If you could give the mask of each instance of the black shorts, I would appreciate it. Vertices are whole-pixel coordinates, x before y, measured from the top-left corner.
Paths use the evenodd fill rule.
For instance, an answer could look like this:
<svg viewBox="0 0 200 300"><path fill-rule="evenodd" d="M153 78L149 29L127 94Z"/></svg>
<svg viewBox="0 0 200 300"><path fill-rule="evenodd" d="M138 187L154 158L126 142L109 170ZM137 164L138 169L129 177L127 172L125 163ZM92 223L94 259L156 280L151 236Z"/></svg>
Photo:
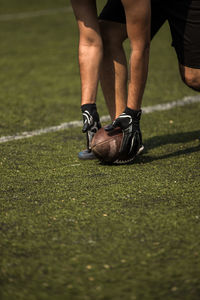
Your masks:
<svg viewBox="0 0 200 300"><path fill-rule="evenodd" d="M172 45L175 48L179 62L183 65L193 68L200 68L200 0L151 0L151 13L152 17L151 26L151 36L152 38L164 23L167 20L169 24L171 32L172 38ZM99 18L103 20L117 22L122 23L126 23L126 19L124 9L121 0L108 0L99 17Z"/></svg>

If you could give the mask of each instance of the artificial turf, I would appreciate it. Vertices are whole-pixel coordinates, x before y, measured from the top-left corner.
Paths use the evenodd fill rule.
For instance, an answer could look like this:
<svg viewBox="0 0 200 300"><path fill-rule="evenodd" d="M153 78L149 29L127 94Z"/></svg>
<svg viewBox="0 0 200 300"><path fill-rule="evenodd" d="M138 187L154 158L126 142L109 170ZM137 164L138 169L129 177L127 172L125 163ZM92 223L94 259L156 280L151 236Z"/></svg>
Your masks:
<svg viewBox="0 0 200 300"><path fill-rule="evenodd" d="M79 128L62 131L28 139L0 144L0 300L50 299L66 300L121 300L198 300L200 293L200 261L199 240L200 222L199 169L200 155L199 104L193 104L166 111L143 115L141 123L145 148L145 152L131 166L105 166L96 161L79 161L76 154L85 147L85 138ZM0 34L4 37L0 63L4 68L0 75L2 84L0 130L2 135L49 126L80 118L79 103L80 94L76 50L77 40L77 32L72 14L60 14L22 21L2 23ZM152 44L149 78L144 98L144 106L171 101L194 93L181 82L178 73L174 51L169 46L170 36L166 25ZM18 12L31 10L25 1L18 5L16 1L12 0L13 7L3 0L4 13ZM30 1L32 9L44 9L56 7L53 1L36 2ZM98 100L101 115L108 114L100 90ZM63 6L63 1L58 1L57 7Z"/></svg>
<svg viewBox="0 0 200 300"><path fill-rule="evenodd" d="M96 161L80 162L77 158L77 153L84 145L84 139L79 129L51 134L26 140L1 145L1 194L1 283L2 299L56 299L198 299L200 290L199 281L200 272L199 233L200 228L199 189L199 138L198 124L194 125L194 118L200 105L189 106L189 114L185 107L171 111L143 116L144 142L147 151L130 166L103 166ZM152 122L157 129L155 134L148 125ZM182 119L187 117L187 121L183 124Z"/></svg>

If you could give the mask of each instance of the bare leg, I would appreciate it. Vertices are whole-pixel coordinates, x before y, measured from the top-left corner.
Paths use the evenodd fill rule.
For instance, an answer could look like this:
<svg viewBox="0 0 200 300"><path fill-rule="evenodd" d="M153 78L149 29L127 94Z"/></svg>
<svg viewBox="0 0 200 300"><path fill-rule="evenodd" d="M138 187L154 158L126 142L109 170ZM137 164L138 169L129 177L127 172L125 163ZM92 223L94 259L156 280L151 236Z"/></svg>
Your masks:
<svg viewBox="0 0 200 300"><path fill-rule="evenodd" d="M81 104L90 104L95 103L96 99L97 89L99 77L100 67L101 62L103 54L103 50L102 41L100 36L100 32L97 15L96 5L96 1L92 0L71 0L71 2L78 24L80 34L79 47L79 63L80 67L81 87L82 96L81 100Z"/></svg>
<svg viewBox="0 0 200 300"><path fill-rule="evenodd" d="M148 70L149 54L150 43L151 13L151 8L149 0L137 0L133 1L129 0L121 0L124 7L126 15L127 29L127 33L129 38L132 51L130 58L130 77L128 91L128 95L127 106L131 109L136 110L140 110L142 101L143 94L146 82Z"/></svg>
<svg viewBox="0 0 200 300"><path fill-rule="evenodd" d="M126 106L127 96L127 63L125 53L122 45L124 41L127 37L126 29L126 25L114 22L100 20L100 28L103 41L104 52L103 59L101 67L100 78L101 85L108 108L112 121L121 114L124 110Z"/></svg>
<svg viewBox="0 0 200 300"><path fill-rule="evenodd" d="M179 63L179 68L182 79L186 85L195 90L200 92L200 69L196 69L184 66L180 64Z"/></svg>

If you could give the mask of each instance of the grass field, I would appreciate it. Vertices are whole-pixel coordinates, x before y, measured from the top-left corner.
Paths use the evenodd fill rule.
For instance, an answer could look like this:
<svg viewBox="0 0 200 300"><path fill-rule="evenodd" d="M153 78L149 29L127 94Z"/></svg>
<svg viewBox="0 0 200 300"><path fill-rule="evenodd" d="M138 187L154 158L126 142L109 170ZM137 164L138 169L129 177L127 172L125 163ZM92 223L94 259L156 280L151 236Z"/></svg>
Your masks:
<svg viewBox="0 0 200 300"><path fill-rule="evenodd" d="M0 299L5 300L104 300L196 300L200 298L200 243L199 239L200 225L200 126L199 115L200 103L193 104L143 115L141 124L146 152L136 159L134 164L129 166L104 166L95 161L82 162L78 160L77 153L85 147L85 138L79 127L25 139L0 144ZM0 103L0 137L56 125L74 120L80 120L80 84L77 57L78 32L73 15L70 10L55 13L51 11L64 7L69 7L69 0L36 0L0 0L1 7L0 22L0 80L1 84ZM168 28L166 24L152 43L149 76L143 102L143 107L170 102L188 96L198 95L182 83L178 71L176 56L172 47ZM101 116L108 114L101 91L99 89L97 105ZM33 17L33 12L43 11L50 12L37 17ZM16 18L17 14L26 13L26 17ZM127 56L130 50L126 43Z"/></svg>

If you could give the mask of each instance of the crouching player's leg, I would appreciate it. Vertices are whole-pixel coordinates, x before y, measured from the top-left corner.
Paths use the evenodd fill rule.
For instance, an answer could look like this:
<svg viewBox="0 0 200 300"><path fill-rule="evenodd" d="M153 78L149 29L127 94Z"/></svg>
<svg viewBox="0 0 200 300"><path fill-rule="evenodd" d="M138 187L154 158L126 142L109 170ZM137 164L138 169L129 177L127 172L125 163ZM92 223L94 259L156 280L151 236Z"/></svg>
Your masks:
<svg viewBox="0 0 200 300"><path fill-rule="evenodd" d="M197 91L200 91L200 1L196 0L185 0L179 1L175 0L165 4L164 8L168 16L168 19L172 35L172 44L176 51L179 63L179 67L181 76L184 83L189 87Z"/></svg>
<svg viewBox="0 0 200 300"><path fill-rule="evenodd" d="M87 141L87 149L79 153L79 159L90 159L95 158L91 150L90 146L92 138L96 132L101 126L95 103L96 101L97 89L99 77L99 73L103 52L102 42L101 38L100 33L97 15L96 2L95 0L71 0L71 2L73 9L78 25L80 37L79 40L79 61L81 84L81 109L83 116L83 127L82 131L86 133Z"/></svg>

